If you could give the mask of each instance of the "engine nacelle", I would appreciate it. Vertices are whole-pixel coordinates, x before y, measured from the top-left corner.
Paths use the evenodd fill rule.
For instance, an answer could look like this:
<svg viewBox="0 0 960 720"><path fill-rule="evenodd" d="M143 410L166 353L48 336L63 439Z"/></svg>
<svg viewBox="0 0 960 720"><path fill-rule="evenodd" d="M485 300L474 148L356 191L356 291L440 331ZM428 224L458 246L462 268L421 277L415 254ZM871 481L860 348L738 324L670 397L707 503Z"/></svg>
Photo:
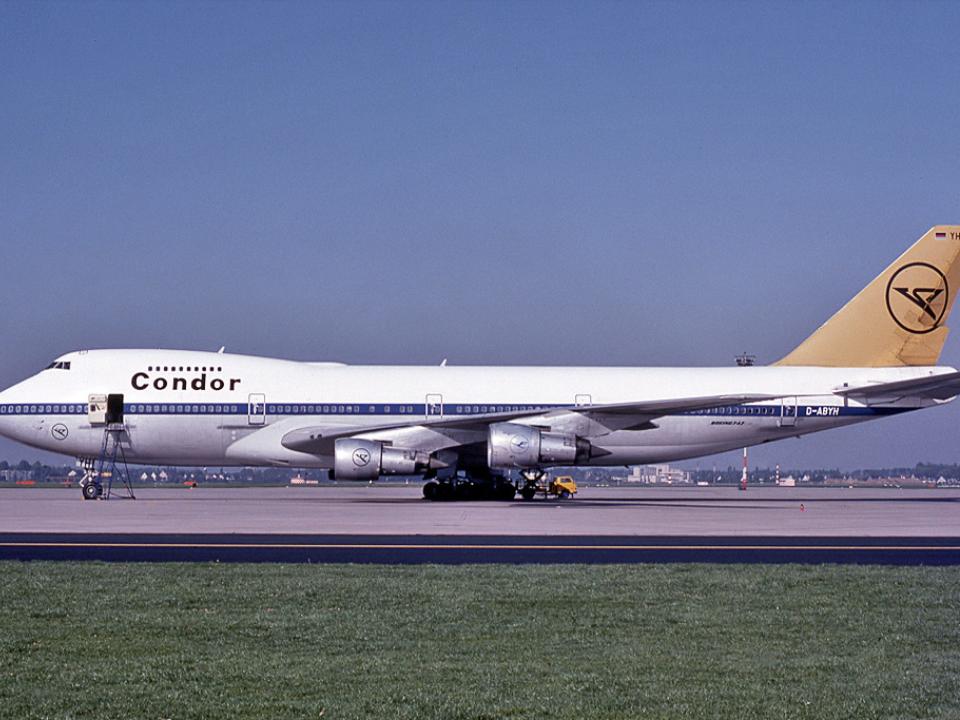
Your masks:
<svg viewBox="0 0 960 720"><path fill-rule="evenodd" d="M335 441L333 475L336 479L349 480L374 480L381 475L394 474L418 474L427 468L427 459L422 457L417 451L388 446L381 442L377 441L349 438L342 438Z"/></svg>
<svg viewBox="0 0 960 720"><path fill-rule="evenodd" d="M531 468L543 465L555 465L574 464L589 457L591 447L589 442L571 434L546 432L527 426L511 423L497 423L489 426L487 446L487 460L489 468Z"/></svg>

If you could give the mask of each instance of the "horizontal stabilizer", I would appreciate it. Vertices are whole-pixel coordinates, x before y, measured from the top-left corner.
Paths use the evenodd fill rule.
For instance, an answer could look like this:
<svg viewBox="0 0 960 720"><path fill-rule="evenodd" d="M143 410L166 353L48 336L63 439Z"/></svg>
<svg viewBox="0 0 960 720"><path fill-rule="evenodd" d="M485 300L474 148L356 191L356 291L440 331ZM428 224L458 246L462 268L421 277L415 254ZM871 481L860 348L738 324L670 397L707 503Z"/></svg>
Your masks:
<svg viewBox="0 0 960 720"><path fill-rule="evenodd" d="M956 371L900 381L877 383L854 387L845 387L835 390L835 394L846 397L870 399L879 397L886 398L912 397L939 400L946 400L960 394L960 372Z"/></svg>

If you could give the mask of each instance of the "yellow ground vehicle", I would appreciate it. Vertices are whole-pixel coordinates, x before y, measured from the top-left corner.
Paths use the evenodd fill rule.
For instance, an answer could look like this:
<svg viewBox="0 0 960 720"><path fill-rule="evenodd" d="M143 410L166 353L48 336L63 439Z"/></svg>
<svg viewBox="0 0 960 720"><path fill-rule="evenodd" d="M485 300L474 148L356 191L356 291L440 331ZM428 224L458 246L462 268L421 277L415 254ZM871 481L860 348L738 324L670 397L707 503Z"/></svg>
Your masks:
<svg viewBox="0 0 960 720"><path fill-rule="evenodd" d="M577 492L577 485L571 476L559 476L555 478L550 478L545 474L540 473L539 477L527 478L526 484L520 487L519 493L524 500L531 500L540 495L546 499L554 498L562 500L571 499Z"/></svg>

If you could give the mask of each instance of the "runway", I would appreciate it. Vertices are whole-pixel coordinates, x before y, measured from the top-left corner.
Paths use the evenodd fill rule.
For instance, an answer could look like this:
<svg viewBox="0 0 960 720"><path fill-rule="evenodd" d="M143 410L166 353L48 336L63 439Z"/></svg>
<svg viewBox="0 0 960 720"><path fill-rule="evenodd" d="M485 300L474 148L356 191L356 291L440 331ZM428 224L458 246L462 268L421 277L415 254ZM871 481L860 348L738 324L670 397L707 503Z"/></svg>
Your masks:
<svg viewBox="0 0 960 720"><path fill-rule="evenodd" d="M137 490L138 500L82 501L78 489L0 489L0 559L139 561L428 563L504 562L509 563L733 562L809 563L960 564L960 490L754 488L742 493L733 488L586 488L572 501L430 503L421 499L417 485L351 486L305 488L152 488Z"/></svg>

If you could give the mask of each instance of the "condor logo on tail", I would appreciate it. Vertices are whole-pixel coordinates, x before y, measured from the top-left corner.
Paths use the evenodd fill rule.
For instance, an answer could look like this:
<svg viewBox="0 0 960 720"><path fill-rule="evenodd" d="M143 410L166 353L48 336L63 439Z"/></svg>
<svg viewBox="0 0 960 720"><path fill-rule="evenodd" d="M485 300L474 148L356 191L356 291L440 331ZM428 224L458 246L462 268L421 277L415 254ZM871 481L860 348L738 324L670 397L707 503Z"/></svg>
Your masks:
<svg viewBox="0 0 960 720"><path fill-rule="evenodd" d="M940 270L928 263L914 262L903 266L894 273L887 285L886 300L888 311L899 327L911 333L918 334L929 333L938 327L948 306L949 290L946 278Z"/></svg>

